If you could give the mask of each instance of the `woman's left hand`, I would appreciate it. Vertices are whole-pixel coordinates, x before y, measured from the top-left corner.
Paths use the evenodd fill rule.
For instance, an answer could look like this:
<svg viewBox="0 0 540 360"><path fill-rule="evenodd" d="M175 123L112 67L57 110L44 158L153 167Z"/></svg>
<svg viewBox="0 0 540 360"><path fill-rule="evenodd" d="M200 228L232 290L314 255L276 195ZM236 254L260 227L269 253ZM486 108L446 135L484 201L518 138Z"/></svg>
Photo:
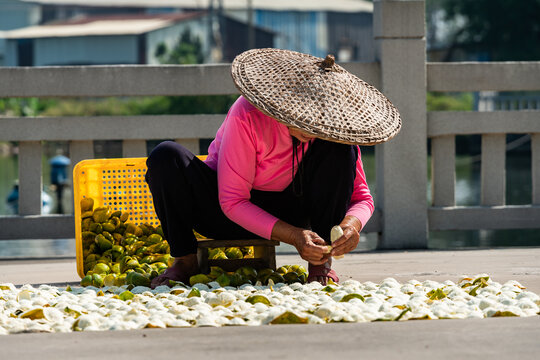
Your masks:
<svg viewBox="0 0 540 360"><path fill-rule="evenodd" d="M340 226L343 230L343 236L332 244L332 250L330 254L332 256L336 256L343 255L357 248L360 238L359 231L361 230L362 226L361 222L354 216L346 216L344 220L341 222Z"/></svg>

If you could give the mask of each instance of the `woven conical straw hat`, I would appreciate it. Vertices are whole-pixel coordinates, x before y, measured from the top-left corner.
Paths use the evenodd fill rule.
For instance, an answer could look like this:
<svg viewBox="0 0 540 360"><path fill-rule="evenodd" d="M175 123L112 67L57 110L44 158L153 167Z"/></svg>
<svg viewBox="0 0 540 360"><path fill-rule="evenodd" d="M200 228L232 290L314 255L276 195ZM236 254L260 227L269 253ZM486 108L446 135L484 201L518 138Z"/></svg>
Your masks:
<svg viewBox="0 0 540 360"><path fill-rule="evenodd" d="M400 114L390 101L378 90L336 64L332 55L324 59L293 51L267 48L249 50L237 56L232 63L231 71L234 82L241 94L252 104L265 114L291 127L295 127L319 138L340 143L364 145L373 145L387 141L399 132L401 125Z"/></svg>

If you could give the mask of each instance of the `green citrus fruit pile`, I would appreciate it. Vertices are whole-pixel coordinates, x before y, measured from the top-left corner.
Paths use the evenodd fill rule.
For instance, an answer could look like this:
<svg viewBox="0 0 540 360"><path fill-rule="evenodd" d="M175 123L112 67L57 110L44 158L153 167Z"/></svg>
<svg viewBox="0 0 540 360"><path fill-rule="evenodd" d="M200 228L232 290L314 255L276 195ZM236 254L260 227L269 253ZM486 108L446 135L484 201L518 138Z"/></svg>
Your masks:
<svg viewBox="0 0 540 360"><path fill-rule="evenodd" d="M230 247L208 248L208 258L211 260L241 259L254 258L254 249L251 245L247 247Z"/></svg>
<svg viewBox="0 0 540 360"><path fill-rule="evenodd" d="M256 284L267 285L271 282L275 284L280 283L292 284L298 282L302 284L306 283L308 274L305 268L300 265L285 265L280 267L275 271L271 269L262 269L258 271L251 267L245 266L238 269L234 272L227 272L216 266L212 266L209 274L199 274L195 275L190 278L190 285L192 286L198 283L207 284L215 281L222 287L228 286L237 287L246 284Z"/></svg>
<svg viewBox="0 0 540 360"><path fill-rule="evenodd" d="M152 278L160 274L168 268L174 259L169 255L170 249L164 237L161 226L155 227L148 223L137 225L129 221L129 212L113 211L107 206L94 208L94 200L90 198L83 198L80 203L81 207L81 231L83 251L83 260L85 277L81 281L81 286L120 286L125 284L139 286L149 286Z"/></svg>

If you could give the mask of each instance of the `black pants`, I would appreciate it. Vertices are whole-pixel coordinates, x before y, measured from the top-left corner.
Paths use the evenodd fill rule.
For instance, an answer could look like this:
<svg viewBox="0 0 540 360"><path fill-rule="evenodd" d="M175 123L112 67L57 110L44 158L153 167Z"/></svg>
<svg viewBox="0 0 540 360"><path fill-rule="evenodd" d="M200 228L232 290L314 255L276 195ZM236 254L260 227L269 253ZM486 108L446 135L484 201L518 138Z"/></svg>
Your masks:
<svg viewBox="0 0 540 360"><path fill-rule="evenodd" d="M207 237L215 239L245 239L258 237L228 219L221 209L218 198L217 173L185 148L174 142L167 141L158 145L148 157L146 179L153 197L154 207L170 246L172 256L179 257L197 252L197 242L192 229ZM358 147L325 141L316 139L307 151L302 161L301 170L297 171L294 181L282 192L275 192L252 190L250 201L280 219L294 226L311 229L329 243L331 227L341 222L348 208L353 189Z"/></svg>

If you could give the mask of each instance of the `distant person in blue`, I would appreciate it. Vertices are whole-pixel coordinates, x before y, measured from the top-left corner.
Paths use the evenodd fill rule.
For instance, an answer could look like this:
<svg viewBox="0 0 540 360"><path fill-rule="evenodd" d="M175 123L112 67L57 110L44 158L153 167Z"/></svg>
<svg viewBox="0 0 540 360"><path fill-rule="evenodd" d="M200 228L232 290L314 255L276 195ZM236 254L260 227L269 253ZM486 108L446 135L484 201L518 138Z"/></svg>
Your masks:
<svg viewBox="0 0 540 360"><path fill-rule="evenodd" d="M67 186L68 182L67 168L71 163L70 159L63 155L60 154L53 157L49 162L51 166L51 185L53 185L55 189L56 194L57 208L57 213L61 214L64 212L62 203L64 186Z"/></svg>
<svg viewBox="0 0 540 360"><path fill-rule="evenodd" d="M17 214L19 213L18 209L19 189L19 185L17 180L16 180L14 185L10 193L9 193L6 201L8 206L13 214Z"/></svg>
<svg viewBox="0 0 540 360"><path fill-rule="evenodd" d="M19 212L18 199L19 201L19 185L18 180L16 180L13 187L6 200L9 209L12 214L18 214ZM42 199L42 214L49 214L51 211L51 197L43 190L41 195Z"/></svg>

